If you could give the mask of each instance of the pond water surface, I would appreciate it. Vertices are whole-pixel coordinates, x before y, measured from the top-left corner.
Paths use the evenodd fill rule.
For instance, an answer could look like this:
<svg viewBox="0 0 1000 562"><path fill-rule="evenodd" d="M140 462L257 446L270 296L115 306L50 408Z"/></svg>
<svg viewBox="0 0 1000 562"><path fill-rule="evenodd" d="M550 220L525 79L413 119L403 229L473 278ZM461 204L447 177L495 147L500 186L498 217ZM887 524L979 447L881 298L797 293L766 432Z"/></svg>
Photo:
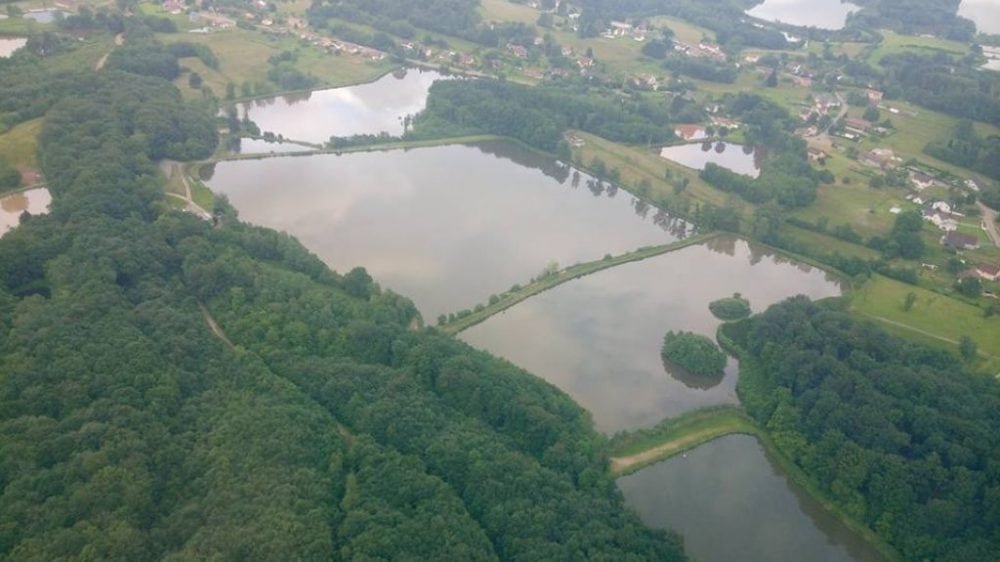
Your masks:
<svg viewBox="0 0 1000 562"><path fill-rule="evenodd" d="M972 20L976 25L978 33L1000 34L1000 0L962 0L957 11L958 15Z"/></svg>
<svg viewBox="0 0 1000 562"><path fill-rule="evenodd" d="M748 15L768 21L804 27L814 27L823 29L836 30L844 27L849 14L861 10L860 6L838 0L764 0L762 3L746 11Z"/></svg>
<svg viewBox="0 0 1000 562"><path fill-rule="evenodd" d="M4 196L0 200L0 236L19 224L20 215L25 211L33 215L46 213L51 200L51 196L47 188L36 188Z"/></svg>
<svg viewBox="0 0 1000 562"><path fill-rule="evenodd" d="M384 132L397 137L404 132L404 116L417 114L424 109L431 83L446 76L436 72L412 69L388 74L373 82L354 86L307 92L257 100L238 105L239 115L248 115L262 130L282 135L287 139L321 144L327 142L331 136L349 136L359 134L378 134Z"/></svg>
<svg viewBox="0 0 1000 562"><path fill-rule="evenodd" d="M659 354L663 336L669 330L694 331L714 338L719 322L706 307L711 301L740 292L757 312L787 297L804 294L814 299L840 295L840 285L823 271L773 255L734 238L724 237L699 245L606 270L567 283L529 299L459 334L462 340L504 358L544 378L566 392L591 413L598 429L607 433L655 425L659 421L702 406L737 402L735 391L737 364L731 359L723 377L709 378L690 375L663 364Z"/></svg>
<svg viewBox="0 0 1000 562"><path fill-rule="evenodd" d="M652 527L673 529L683 534L685 549L693 560L704 562L799 562L877 562L885 560L876 550L822 508L818 503L790 481L768 457L756 438L744 435L729 435L617 480L627 504L637 512L644 523Z"/></svg>
<svg viewBox="0 0 1000 562"><path fill-rule="evenodd" d="M693 169L700 170L704 169L706 163L711 162L735 172L753 177L759 176L763 153L750 147L732 143L710 141L665 147L661 149L660 156Z"/></svg>
<svg viewBox="0 0 1000 562"><path fill-rule="evenodd" d="M262 139L240 138L239 148L233 152L241 154L274 154L299 152L316 150L316 147L288 142L268 142Z"/></svg>
<svg viewBox="0 0 1000 562"><path fill-rule="evenodd" d="M33 10L24 13L22 17L33 20L39 23L51 23L58 17L65 17L69 13L59 10Z"/></svg>
<svg viewBox="0 0 1000 562"><path fill-rule="evenodd" d="M0 58L6 58L12 55L17 50L23 47L27 44L27 38L9 37L0 37Z"/></svg>
<svg viewBox="0 0 1000 562"><path fill-rule="evenodd" d="M379 283L413 299L427 322L434 323L438 315L471 307L517 283L525 283L555 261L561 267L633 250L641 246L669 243L682 234L687 225L652 212L626 192L596 182L549 158L508 143L498 142L465 146L459 145L393 151L221 162L207 181L212 190L227 195L244 220L291 233L335 270L343 272L363 265Z"/></svg>

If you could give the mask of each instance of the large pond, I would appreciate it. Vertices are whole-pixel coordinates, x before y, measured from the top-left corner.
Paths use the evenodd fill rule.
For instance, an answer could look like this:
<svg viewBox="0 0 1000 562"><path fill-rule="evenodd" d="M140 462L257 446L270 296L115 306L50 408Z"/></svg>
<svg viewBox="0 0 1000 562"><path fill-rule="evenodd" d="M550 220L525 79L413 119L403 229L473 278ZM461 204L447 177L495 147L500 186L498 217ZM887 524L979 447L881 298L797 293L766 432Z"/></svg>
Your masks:
<svg viewBox="0 0 1000 562"><path fill-rule="evenodd" d="M700 170L704 169L706 163L711 162L738 173L754 177L759 176L763 152L748 146L731 143L710 141L665 147L661 149L660 156L693 169Z"/></svg>
<svg viewBox="0 0 1000 562"><path fill-rule="evenodd" d="M814 27L824 29L834 30L843 28L850 13L860 10L859 6L839 0L766 0L746 12L749 15L763 20L805 27Z"/></svg>
<svg viewBox="0 0 1000 562"><path fill-rule="evenodd" d="M342 272L364 265L381 284L413 299L427 321L434 322L438 315L484 303L490 294L498 293L541 273L552 261L562 267L632 250L638 247L671 242L686 225L651 211L627 193L599 183L553 160L509 143L500 142L379 152L219 162L207 184L215 191L227 195L244 220L293 234L334 269Z"/></svg>
<svg viewBox="0 0 1000 562"><path fill-rule="evenodd" d="M436 72L411 69L388 74L380 79L366 84L261 99L237 105L241 116L248 115L262 130L282 135L288 139L320 144L329 140L331 136L349 136L359 134L378 134L384 132L396 136L404 132L404 117L415 115L424 109L431 84L444 76Z"/></svg>
<svg viewBox="0 0 1000 562"><path fill-rule="evenodd" d="M618 484L628 503L648 526L677 530L683 535L685 549L692 559L704 562L772 562L795 561L824 562L877 562L885 560L874 548L824 510L815 500L788 479L771 460L755 438L743 434L723 437L618 480Z"/></svg>
<svg viewBox="0 0 1000 562"><path fill-rule="evenodd" d="M958 10L958 15L970 19L975 22L978 31L982 33L996 34L1000 34L1000 0L962 0Z"/></svg>
<svg viewBox="0 0 1000 562"><path fill-rule="evenodd" d="M50 193L44 188L36 188L4 196L0 200L0 235L17 226L22 213L26 211L31 214L42 214L47 212L51 199Z"/></svg>
<svg viewBox="0 0 1000 562"><path fill-rule="evenodd" d="M792 295L803 294L815 299L841 294L839 284L823 271L782 258L737 239L722 236L707 243L603 271L567 283L525 301L459 334L462 340L507 359L558 386L591 412L598 430L609 432L648 426L694 408L721 403L735 403L736 362L731 359L723 377L714 379L691 375L663 364L660 357L662 338L669 329L698 332L713 337L719 323L707 308L708 302L740 292L757 312Z"/></svg>
<svg viewBox="0 0 1000 562"><path fill-rule="evenodd" d="M0 58L6 58L12 55L17 50L23 47L27 44L27 38L20 38L0 37Z"/></svg>

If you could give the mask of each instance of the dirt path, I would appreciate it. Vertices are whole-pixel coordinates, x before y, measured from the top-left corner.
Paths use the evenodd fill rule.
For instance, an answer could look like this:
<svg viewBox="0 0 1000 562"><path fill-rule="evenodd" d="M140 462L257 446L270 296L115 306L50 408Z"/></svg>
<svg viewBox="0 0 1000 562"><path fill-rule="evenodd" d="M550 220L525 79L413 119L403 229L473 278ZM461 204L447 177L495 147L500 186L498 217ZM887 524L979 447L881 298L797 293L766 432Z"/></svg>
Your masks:
<svg viewBox="0 0 1000 562"><path fill-rule="evenodd" d="M204 304L198 302L198 306L202 313L207 324L213 333L224 342L231 349L235 349L234 345L228 338L217 322L207 309Z"/></svg>
<svg viewBox="0 0 1000 562"><path fill-rule="evenodd" d="M611 472L616 475L624 472L635 465L646 464L653 461L668 457L691 447L725 435L743 432L744 428L734 427L715 427L688 434L631 456L611 458Z"/></svg>
<svg viewBox="0 0 1000 562"><path fill-rule="evenodd" d="M1000 247L1000 229L998 229L996 221L998 213L979 201L977 204L982 212L983 227L996 247Z"/></svg>
<svg viewBox="0 0 1000 562"><path fill-rule="evenodd" d="M95 65L95 70L101 70L105 65L111 50L100 58ZM114 43L115 47L121 47L124 43L124 33L120 33L115 36Z"/></svg>

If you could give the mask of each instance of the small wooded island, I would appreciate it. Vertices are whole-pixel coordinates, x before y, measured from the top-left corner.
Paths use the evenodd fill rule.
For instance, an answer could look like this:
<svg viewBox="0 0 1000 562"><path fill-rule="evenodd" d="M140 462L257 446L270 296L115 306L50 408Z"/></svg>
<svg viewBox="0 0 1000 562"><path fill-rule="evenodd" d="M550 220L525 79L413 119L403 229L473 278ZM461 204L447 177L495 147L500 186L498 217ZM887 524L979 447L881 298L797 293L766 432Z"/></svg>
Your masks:
<svg viewBox="0 0 1000 562"><path fill-rule="evenodd" d="M734 293L732 297L724 298L709 303L709 309L716 318L726 321L733 321L745 318L751 315L750 302L739 293Z"/></svg>
<svg viewBox="0 0 1000 562"><path fill-rule="evenodd" d="M723 374L726 363L726 356L711 339L702 335L683 331L677 332L669 331L664 337L661 355L665 361L675 364L692 373L705 376L715 376Z"/></svg>

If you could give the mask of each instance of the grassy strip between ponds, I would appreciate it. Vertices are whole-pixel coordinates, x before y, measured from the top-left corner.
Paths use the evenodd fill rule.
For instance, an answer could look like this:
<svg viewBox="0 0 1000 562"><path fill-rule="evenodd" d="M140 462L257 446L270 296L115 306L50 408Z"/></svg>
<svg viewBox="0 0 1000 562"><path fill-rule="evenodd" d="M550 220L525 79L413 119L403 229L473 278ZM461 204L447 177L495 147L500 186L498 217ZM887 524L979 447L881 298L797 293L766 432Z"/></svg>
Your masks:
<svg viewBox="0 0 1000 562"><path fill-rule="evenodd" d="M306 148L302 151L288 152L274 152L243 154L231 154L216 159L215 161L246 160L254 160L277 157L312 156L322 154L341 154L361 152L369 152L428 147L447 145L475 143L496 140L502 140L506 138L495 135L484 134L421 140L402 140L338 148L310 149ZM302 144L300 141L288 140L289 143Z"/></svg>
<svg viewBox="0 0 1000 562"><path fill-rule="evenodd" d="M611 473L617 477L626 475L720 437L736 433L750 434L760 438L762 433L753 422L740 407L727 405L704 408L683 414L674 418L669 418L650 428L616 434L608 445L611 457Z"/></svg>
<svg viewBox="0 0 1000 562"><path fill-rule="evenodd" d="M455 320L438 326L438 329L447 334L454 335L484 321L490 317L511 307L530 297L555 287L563 283L606 269L627 263L645 259L694 245L700 244L719 236L719 231L694 236L665 245L642 248L622 255L574 265L553 273L517 289L503 293L493 304L489 304Z"/></svg>

